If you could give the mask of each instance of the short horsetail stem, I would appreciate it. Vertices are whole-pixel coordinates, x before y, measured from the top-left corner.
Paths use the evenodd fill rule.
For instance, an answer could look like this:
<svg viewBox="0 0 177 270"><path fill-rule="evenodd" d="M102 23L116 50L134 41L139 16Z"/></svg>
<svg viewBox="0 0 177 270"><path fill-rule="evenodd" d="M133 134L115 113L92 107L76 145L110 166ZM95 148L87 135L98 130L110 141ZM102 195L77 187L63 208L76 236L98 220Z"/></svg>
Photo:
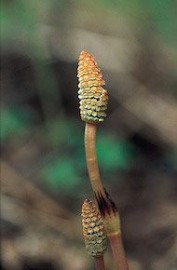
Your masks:
<svg viewBox="0 0 177 270"><path fill-rule="evenodd" d="M96 134L97 124L103 121L106 116L105 112L107 108L108 99L108 95L107 91L103 87L105 83L102 77L102 74L98 66L93 57L87 51L82 51L79 58L78 70L79 88L80 109L81 119L86 122L85 131L85 146L87 167L91 185L95 195L101 215L102 216L106 232L111 244L114 259L119 270L128 270L128 266L125 255L123 246L122 244L119 215L116 207L110 197L105 190L102 184L98 165L95 147L96 138Z"/></svg>
<svg viewBox="0 0 177 270"><path fill-rule="evenodd" d="M95 265L97 270L103 270L105 269L104 262L104 253L107 247L107 241L106 234L104 228L103 221L99 212L95 204L95 203L90 200L86 199L83 204L82 207L82 215L81 213L82 219L83 235L84 237L86 249L89 255L93 256L95 260Z"/></svg>

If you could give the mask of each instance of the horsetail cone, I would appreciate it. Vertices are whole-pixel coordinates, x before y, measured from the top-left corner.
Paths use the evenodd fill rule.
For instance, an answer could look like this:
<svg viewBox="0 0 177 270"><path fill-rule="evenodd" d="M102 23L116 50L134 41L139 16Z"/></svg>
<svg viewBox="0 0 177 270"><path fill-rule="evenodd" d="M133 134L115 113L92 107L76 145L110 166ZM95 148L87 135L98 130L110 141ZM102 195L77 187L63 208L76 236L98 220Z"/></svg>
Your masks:
<svg viewBox="0 0 177 270"><path fill-rule="evenodd" d="M90 200L86 199L83 204L82 207L82 212L81 217L82 215L82 221L83 233L86 247L88 254L94 257L98 257L102 256L107 247L107 240L102 219L100 214L95 204L95 203Z"/></svg>
<svg viewBox="0 0 177 270"><path fill-rule="evenodd" d="M82 51L79 58L78 70L79 90L78 92L80 101L80 109L81 119L86 122L91 123L98 123L103 121L106 116L105 112L107 108L108 98L107 90L102 87L106 84L102 78L102 74L95 61L93 56L88 53L89 52L83 51Z"/></svg>

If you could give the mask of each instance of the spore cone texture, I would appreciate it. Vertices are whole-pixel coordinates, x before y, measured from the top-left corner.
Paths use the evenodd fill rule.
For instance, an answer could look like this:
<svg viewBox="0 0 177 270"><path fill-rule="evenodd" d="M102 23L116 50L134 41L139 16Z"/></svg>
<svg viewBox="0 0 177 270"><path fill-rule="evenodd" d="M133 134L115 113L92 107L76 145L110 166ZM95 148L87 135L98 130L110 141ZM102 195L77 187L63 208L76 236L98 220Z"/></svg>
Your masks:
<svg viewBox="0 0 177 270"><path fill-rule="evenodd" d="M91 123L98 123L103 121L106 116L105 112L107 108L108 98L107 90L105 90L102 86L106 85L105 84L104 80L102 78L102 74L95 61L93 56L88 53L89 52L83 51L82 51L79 58L78 70L79 90L78 92L80 101L80 109L81 119L86 122Z"/></svg>
<svg viewBox="0 0 177 270"><path fill-rule="evenodd" d="M83 232L86 248L89 255L97 257L102 256L107 247L107 240L106 235L104 229L103 222L100 214L94 202L90 201L89 199L85 200L82 206L82 215L81 213L82 218L82 222Z"/></svg>

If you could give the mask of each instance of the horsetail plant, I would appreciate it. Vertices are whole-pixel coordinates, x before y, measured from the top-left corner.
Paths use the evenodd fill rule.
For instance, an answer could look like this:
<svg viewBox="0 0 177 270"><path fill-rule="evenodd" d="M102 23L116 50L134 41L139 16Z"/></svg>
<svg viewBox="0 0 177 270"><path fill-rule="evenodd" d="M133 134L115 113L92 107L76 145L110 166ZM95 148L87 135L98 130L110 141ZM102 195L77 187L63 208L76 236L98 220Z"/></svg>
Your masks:
<svg viewBox="0 0 177 270"><path fill-rule="evenodd" d="M79 91L78 91L80 102L80 112L81 118L85 123L85 147L87 167L90 181L93 190L95 195L96 199L104 224L105 229L111 245L113 256L118 270L128 270L128 266L126 258L122 241L119 215L117 209L115 205L108 194L103 187L100 175L97 159L96 151L95 147L96 137L97 124L104 121L106 114L105 112L107 108L108 99L108 95L107 90L102 87L106 84L105 83L102 77L102 73L92 55L85 51L82 51L79 58L78 69Z"/></svg>
<svg viewBox="0 0 177 270"><path fill-rule="evenodd" d="M106 234L104 228L103 221L99 212L95 204L95 203L90 200L86 199L83 204L82 207L82 215L81 213L82 218L82 222L83 234L85 242L86 249L89 255L94 257L96 269L99 270L105 270L104 261L104 253L107 247L107 239Z"/></svg>

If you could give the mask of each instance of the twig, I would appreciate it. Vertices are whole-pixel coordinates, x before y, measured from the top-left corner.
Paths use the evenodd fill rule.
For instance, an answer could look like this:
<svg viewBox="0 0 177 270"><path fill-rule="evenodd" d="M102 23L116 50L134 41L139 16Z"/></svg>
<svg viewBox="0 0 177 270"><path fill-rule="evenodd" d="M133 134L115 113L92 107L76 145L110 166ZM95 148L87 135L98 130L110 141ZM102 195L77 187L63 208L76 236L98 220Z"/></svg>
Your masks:
<svg viewBox="0 0 177 270"><path fill-rule="evenodd" d="M23 176L19 173L7 163L3 161L0 161L1 173L1 177L0 182L1 180L2 189L6 194L11 193L15 197L23 201L33 205L39 210L43 211L47 214L58 215L63 217L70 218L72 217L72 215L64 206L60 205L57 203L48 195L40 189L31 181Z"/></svg>
<svg viewBox="0 0 177 270"><path fill-rule="evenodd" d="M0 161L1 171L1 180L0 178L1 186L1 193L9 196L16 199L20 202L19 206L21 207L23 215L31 219L42 221L45 225L49 226L57 231L70 237L74 237L72 236L80 233L75 229L71 230L71 221L73 225L76 221L74 216L65 208L61 205L57 203L35 185L31 181L20 174L13 168L7 163L3 161Z"/></svg>

